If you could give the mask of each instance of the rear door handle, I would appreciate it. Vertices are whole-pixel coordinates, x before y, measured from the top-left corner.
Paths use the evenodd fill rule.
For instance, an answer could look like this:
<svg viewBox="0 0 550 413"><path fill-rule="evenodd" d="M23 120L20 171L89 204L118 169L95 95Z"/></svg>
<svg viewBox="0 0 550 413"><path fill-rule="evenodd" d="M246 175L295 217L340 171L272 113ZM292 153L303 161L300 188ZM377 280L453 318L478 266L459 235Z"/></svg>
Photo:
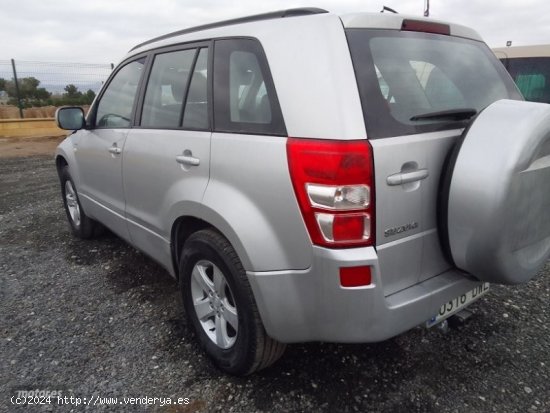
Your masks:
<svg viewBox="0 0 550 413"><path fill-rule="evenodd" d="M193 155L178 155L177 157L176 155L176 160L179 164L191 166L199 166L200 162L200 159L192 156Z"/></svg>
<svg viewBox="0 0 550 413"><path fill-rule="evenodd" d="M407 172L402 172L394 174L388 176L386 181L389 186L395 186L422 180L427 178L429 175L428 169L420 169Z"/></svg>
<svg viewBox="0 0 550 413"><path fill-rule="evenodd" d="M122 151L121 147L120 149L115 143L113 146L109 147L108 151L113 154L120 154Z"/></svg>

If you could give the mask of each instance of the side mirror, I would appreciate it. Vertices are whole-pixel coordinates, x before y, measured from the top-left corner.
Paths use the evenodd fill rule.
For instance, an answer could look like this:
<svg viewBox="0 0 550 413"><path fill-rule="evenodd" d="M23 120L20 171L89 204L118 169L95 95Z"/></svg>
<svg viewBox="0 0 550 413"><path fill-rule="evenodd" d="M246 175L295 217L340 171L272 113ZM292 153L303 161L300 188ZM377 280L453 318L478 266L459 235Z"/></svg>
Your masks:
<svg viewBox="0 0 550 413"><path fill-rule="evenodd" d="M79 107L62 107L58 108L55 114L56 122L59 128L67 130L77 130L81 129L85 127L85 119L83 110Z"/></svg>

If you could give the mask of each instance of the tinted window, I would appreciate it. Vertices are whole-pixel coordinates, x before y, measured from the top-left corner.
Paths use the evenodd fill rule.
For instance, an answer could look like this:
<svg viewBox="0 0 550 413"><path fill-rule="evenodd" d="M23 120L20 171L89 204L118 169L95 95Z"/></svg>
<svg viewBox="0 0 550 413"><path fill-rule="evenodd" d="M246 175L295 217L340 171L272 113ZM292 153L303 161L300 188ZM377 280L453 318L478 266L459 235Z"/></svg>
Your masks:
<svg viewBox="0 0 550 413"><path fill-rule="evenodd" d="M175 128L180 125L180 121L185 93L189 76L196 53L196 49L160 54L155 57L148 83L143 106L141 121L141 126L157 128Z"/></svg>
<svg viewBox="0 0 550 413"><path fill-rule="evenodd" d="M445 118L428 119L417 116L451 110L472 109L479 111L499 99L521 98L498 61L486 46L480 42L447 36L414 32L358 29L348 29L347 34L361 97L366 126L369 137L387 137L462 127L468 121Z"/></svg>
<svg viewBox="0 0 550 413"><path fill-rule="evenodd" d="M503 62L526 100L546 103L550 103L550 57L528 57L524 58L517 58L503 59Z"/></svg>
<svg viewBox="0 0 550 413"><path fill-rule="evenodd" d="M208 54L208 48L201 49L195 64L194 70L186 100L183 122L183 127L187 129L208 129L209 125L208 118L208 110L207 99L208 93L207 82L208 78L207 74Z"/></svg>
<svg viewBox="0 0 550 413"><path fill-rule="evenodd" d="M215 49L214 106L215 130L220 131L280 135L286 135L286 133L279 105L265 56L258 42L250 39L232 39L216 41Z"/></svg>
<svg viewBox="0 0 550 413"><path fill-rule="evenodd" d="M118 71L107 87L98 104L95 118L96 127L109 128L128 128L131 124L132 112L140 79L142 74L145 61L145 57L136 61L127 64Z"/></svg>

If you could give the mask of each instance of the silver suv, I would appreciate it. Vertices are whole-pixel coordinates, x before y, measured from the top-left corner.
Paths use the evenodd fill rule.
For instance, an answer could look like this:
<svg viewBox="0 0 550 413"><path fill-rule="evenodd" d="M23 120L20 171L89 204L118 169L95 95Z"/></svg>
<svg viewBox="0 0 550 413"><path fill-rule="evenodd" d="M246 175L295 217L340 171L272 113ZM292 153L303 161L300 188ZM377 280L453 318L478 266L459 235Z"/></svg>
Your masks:
<svg viewBox="0 0 550 413"><path fill-rule="evenodd" d="M133 48L107 81L85 118L80 108L62 108L56 113L59 126L76 131L57 147L56 160L66 212L73 233L79 238L91 238L102 224L164 266L179 281L188 322L193 325L198 342L221 369L233 374L247 374L270 365L281 356L287 343L310 341L379 342L419 325L435 325L486 293L490 283L524 284L538 272L550 255L550 105L524 101L507 72L476 32L464 27L415 17L364 13L338 16L319 9L293 9L187 29L147 41Z"/></svg>

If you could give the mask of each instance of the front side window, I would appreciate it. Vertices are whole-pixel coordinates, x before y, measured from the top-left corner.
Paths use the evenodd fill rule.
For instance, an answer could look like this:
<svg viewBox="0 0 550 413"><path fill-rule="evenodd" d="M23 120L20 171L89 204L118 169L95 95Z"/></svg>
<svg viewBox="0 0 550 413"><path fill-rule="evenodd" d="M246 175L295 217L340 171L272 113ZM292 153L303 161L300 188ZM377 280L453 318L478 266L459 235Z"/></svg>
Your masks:
<svg viewBox="0 0 550 413"><path fill-rule="evenodd" d="M216 41L214 63L214 109L215 127L216 131L229 132L278 135L287 135L274 86L271 77L266 58L258 41L250 39L229 39Z"/></svg>
<svg viewBox="0 0 550 413"><path fill-rule="evenodd" d="M368 135L372 138L395 136L463 127L472 116L499 99L522 99L502 67L486 46L482 42L449 36L416 32L362 29L347 29L347 35L361 98Z"/></svg>
<svg viewBox="0 0 550 413"><path fill-rule="evenodd" d="M98 104L95 116L95 126L99 128L129 128L131 125L132 113L140 80L143 72L145 57L125 65L117 72L107 87Z"/></svg>

